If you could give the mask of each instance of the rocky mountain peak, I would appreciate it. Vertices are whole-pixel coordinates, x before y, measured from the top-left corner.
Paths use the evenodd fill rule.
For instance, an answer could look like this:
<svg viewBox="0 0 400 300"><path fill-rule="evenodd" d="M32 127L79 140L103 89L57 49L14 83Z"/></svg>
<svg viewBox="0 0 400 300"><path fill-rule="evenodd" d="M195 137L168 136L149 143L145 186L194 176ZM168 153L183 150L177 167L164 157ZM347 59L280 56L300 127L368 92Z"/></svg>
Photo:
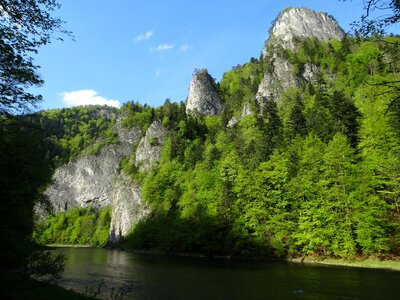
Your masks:
<svg viewBox="0 0 400 300"><path fill-rule="evenodd" d="M189 94L186 106L186 113L197 113L203 115L217 115L221 113L224 108L224 104L221 99L219 95L217 86L213 78L208 73L207 69L201 69L195 71L191 81L189 90Z"/></svg>
<svg viewBox="0 0 400 300"><path fill-rule="evenodd" d="M312 38L316 38L321 41L326 41L330 39L341 39L346 35L334 18L323 12L319 12L306 8L289 8L285 10L278 16L270 30L270 35L269 40L267 43L274 39L279 41L279 45L286 49L290 48L294 48L294 39ZM264 55L266 50L264 49Z"/></svg>
<svg viewBox="0 0 400 300"><path fill-rule="evenodd" d="M264 76L259 87L256 97L262 110L265 101L269 99L271 100L278 101L286 89L293 87L298 87L302 81L312 81L318 72L318 67L314 65L311 61L304 65L304 71L300 76L294 77L293 66L282 54L284 49L288 49L296 52L296 41L308 38L315 38L321 41L326 41L332 39L340 39L344 38L345 34L334 18L323 12L317 12L307 8L288 8L279 14L269 32L269 37L263 50L263 56L268 59L269 71Z"/></svg>

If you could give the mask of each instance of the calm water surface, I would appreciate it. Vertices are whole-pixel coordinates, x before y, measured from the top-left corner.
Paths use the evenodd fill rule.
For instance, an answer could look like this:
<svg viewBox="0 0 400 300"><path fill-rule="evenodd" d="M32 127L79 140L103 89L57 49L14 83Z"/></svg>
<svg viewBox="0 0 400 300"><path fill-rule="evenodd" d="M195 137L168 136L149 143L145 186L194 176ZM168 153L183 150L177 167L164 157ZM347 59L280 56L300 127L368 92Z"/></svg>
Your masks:
<svg viewBox="0 0 400 300"><path fill-rule="evenodd" d="M140 255L117 250L70 248L57 249L68 258L63 278L58 282L62 286L82 292L90 288L96 290L100 285L102 299L111 299L120 291L125 299L308 299L400 299L400 272L393 271L326 266L314 266L291 263L250 261L231 261L212 259L171 257L147 255Z"/></svg>

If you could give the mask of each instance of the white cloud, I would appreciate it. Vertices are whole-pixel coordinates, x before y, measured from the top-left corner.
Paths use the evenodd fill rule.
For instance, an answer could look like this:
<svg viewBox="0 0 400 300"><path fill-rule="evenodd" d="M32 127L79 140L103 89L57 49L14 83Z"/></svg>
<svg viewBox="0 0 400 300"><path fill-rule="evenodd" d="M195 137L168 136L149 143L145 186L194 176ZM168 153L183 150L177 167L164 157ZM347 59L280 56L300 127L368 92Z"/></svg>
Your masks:
<svg viewBox="0 0 400 300"><path fill-rule="evenodd" d="M179 51L179 52L184 53L188 52L188 51L193 49L194 47L192 45L188 44L184 44L180 46Z"/></svg>
<svg viewBox="0 0 400 300"><path fill-rule="evenodd" d="M154 35L154 31L148 31L135 37L135 41L138 42L146 40L148 40Z"/></svg>
<svg viewBox="0 0 400 300"><path fill-rule="evenodd" d="M156 47L149 48L151 49L149 50L153 52L155 51L159 51L159 52L173 49L174 47L174 45L170 44L160 44Z"/></svg>
<svg viewBox="0 0 400 300"><path fill-rule="evenodd" d="M74 106L91 105L104 105L116 107L120 107L120 102L117 100L113 100L107 99L101 96L99 96L95 90L79 90L77 91L65 92L61 94L63 98L63 102L68 105Z"/></svg>

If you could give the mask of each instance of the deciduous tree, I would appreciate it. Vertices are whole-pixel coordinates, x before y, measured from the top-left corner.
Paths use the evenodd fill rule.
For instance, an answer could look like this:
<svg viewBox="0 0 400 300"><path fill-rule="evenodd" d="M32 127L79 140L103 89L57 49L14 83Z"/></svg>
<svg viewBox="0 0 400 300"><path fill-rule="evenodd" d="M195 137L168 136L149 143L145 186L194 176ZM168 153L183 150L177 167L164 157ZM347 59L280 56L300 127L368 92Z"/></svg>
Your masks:
<svg viewBox="0 0 400 300"><path fill-rule="evenodd" d="M54 0L0 0L0 114L17 113L29 111L36 103L42 99L42 96L33 94L27 91L27 88L31 86L40 86L43 82L38 73L39 66L35 64L32 55L36 53L39 46L50 43L53 38L60 38L63 34L71 35L70 33L62 29L63 22L58 18L53 17L51 13L61 6Z"/></svg>

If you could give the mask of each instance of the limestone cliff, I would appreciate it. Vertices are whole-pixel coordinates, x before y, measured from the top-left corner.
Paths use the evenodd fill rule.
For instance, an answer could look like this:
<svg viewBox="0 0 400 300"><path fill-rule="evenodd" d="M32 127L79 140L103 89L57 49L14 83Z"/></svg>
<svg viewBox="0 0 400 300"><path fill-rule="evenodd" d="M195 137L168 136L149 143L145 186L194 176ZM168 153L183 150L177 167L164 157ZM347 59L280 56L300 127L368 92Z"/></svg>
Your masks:
<svg viewBox="0 0 400 300"><path fill-rule="evenodd" d="M112 217L108 241L112 243L116 242L128 234L133 225L147 216L150 211L148 206L142 202L141 187L137 180L133 180L122 171L116 177L114 181L111 197L112 201ZM141 138L137 146L135 156L135 163L140 171L145 172L159 162L162 146L168 131L160 125L160 121L154 121L146 131L145 135Z"/></svg>
<svg viewBox="0 0 400 300"><path fill-rule="evenodd" d="M131 225L144 214L144 210L134 215L121 214L121 209L131 207L130 213L134 208L136 212L142 208L140 192L136 193L131 192L127 178L120 173L120 164L123 158L131 154L132 150L137 146L141 136L141 130L134 127L130 129L122 125L122 121L125 116L121 115L116 119L114 129L118 135L118 143L105 146L96 155L87 155L83 154L76 159L58 168L53 175L53 182L45 193L48 197L55 213L66 211L72 208L89 206L101 208L107 206L112 206L113 213L112 220L114 231L110 232L118 239L118 232L126 233Z"/></svg>
<svg viewBox="0 0 400 300"><path fill-rule="evenodd" d="M305 65L301 76L294 76L293 67L282 55L285 49L296 51L296 42L306 38L315 38L322 41L326 41L332 39L342 39L345 35L343 31L334 19L325 13L315 11L305 8L291 8L284 11L279 15L270 31L270 35L263 50L263 55L269 65L268 71L265 75L258 89L257 99L262 109L263 103L268 99L278 100L284 91L291 87L295 87L299 86L302 80L310 81L314 79L317 72L318 68L310 62Z"/></svg>
<svg viewBox="0 0 400 300"><path fill-rule="evenodd" d="M128 234L133 225L145 217L150 211L148 206L143 203L141 193L141 186L136 182L131 180L131 178L122 172L115 180L112 195L112 218L110 228L109 237L108 239L110 243L116 242Z"/></svg>
<svg viewBox="0 0 400 300"><path fill-rule="evenodd" d="M45 193L52 204L54 213L65 211L77 207L86 207L90 206L99 208L107 206L112 206L112 217L109 238L109 242L115 242L127 234L133 225L147 215L149 211L148 207L142 201L140 185L120 170L121 161L126 157L132 155L133 150L136 165L142 171L147 171L159 161L162 147L167 131L158 121L154 121L143 136L141 130L134 127L130 129L121 124L125 116L121 115L117 118L114 128L118 135L118 143L105 146L96 155L81 155L76 159L58 168L53 176L53 182Z"/></svg>
<svg viewBox="0 0 400 300"><path fill-rule="evenodd" d="M138 166L140 170L144 171L148 171L151 167L159 161L161 153L163 142L164 144L164 139L167 133L166 128L162 127L159 121L154 121L147 130L145 135L140 141L136 151L135 162L136 166Z"/></svg>
<svg viewBox="0 0 400 300"><path fill-rule="evenodd" d="M213 115L218 115L222 112L224 108L224 104L222 101L218 92L218 89L214 80L208 73L207 69L202 69L195 72L191 81L189 90L189 94L186 106L186 113L188 114Z"/></svg>
<svg viewBox="0 0 400 300"><path fill-rule="evenodd" d="M53 182L47 190L46 193L53 207L55 213L77 207L88 207L86 206L101 207L111 205L112 201L111 198L113 187L113 180L118 175L120 162L126 154L121 146L115 145L108 145L102 149L98 155L82 156L71 162L58 168L53 176Z"/></svg>

